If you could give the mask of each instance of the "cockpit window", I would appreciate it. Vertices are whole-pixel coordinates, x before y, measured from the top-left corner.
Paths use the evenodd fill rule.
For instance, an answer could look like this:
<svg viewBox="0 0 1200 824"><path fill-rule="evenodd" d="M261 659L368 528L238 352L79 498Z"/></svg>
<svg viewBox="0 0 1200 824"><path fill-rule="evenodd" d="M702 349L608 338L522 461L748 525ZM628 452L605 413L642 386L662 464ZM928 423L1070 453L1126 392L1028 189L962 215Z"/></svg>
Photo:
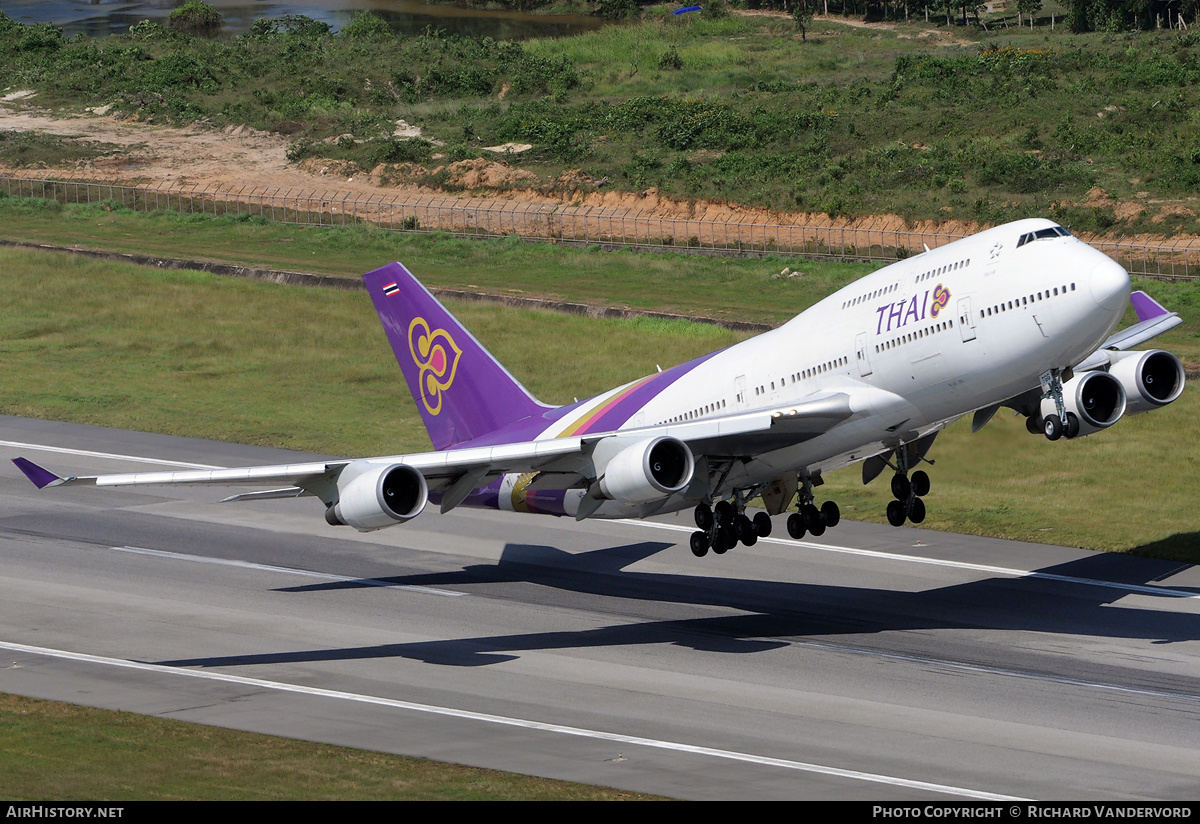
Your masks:
<svg viewBox="0 0 1200 824"><path fill-rule="evenodd" d="M1053 226L1053 227L1042 229L1022 235L1017 244L1018 248L1026 244L1037 240L1050 239L1058 237L1069 237L1070 233L1061 226Z"/></svg>

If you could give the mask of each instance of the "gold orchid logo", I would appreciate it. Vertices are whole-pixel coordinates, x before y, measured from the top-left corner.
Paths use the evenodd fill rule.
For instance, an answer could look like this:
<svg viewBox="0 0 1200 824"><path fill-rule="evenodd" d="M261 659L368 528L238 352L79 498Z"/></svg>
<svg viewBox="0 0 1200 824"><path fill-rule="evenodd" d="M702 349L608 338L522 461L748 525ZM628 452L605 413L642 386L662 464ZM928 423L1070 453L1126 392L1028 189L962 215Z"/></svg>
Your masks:
<svg viewBox="0 0 1200 824"><path fill-rule="evenodd" d="M422 401L429 414L438 415L442 407L442 393L452 385L461 353L453 338L443 329L431 330L425 319L418 317L411 322L408 332L409 349L414 362L419 370L418 381Z"/></svg>

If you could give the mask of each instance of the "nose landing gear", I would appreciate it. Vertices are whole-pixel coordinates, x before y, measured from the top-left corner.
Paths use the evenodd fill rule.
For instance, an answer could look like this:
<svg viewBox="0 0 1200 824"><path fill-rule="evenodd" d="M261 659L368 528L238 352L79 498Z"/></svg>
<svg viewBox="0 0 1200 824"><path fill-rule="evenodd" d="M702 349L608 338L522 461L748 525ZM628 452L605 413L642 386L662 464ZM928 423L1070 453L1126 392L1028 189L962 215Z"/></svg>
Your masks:
<svg viewBox="0 0 1200 824"><path fill-rule="evenodd" d="M1080 429L1080 421L1076 413L1067 411L1063 393L1063 383L1062 370L1055 368L1041 374L1040 379L1044 399L1049 398L1054 401L1056 412L1048 415L1041 419L1040 430L1049 441L1056 441L1065 435L1069 439L1078 436ZM1037 433L1037 423L1030 425L1027 421L1027 426L1031 432ZM1032 416L1027 420L1034 421Z"/></svg>

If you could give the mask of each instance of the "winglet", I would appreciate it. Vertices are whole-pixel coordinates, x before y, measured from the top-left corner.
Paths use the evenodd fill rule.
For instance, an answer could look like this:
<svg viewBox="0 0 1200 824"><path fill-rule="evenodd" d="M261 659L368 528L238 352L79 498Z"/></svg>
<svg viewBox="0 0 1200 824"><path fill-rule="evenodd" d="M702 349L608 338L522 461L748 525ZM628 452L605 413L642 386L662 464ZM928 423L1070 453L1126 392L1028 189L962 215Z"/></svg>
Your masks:
<svg viewBox="0 0 1200 824"><path fill-rule="evenodd" d="M1134 291L1129 298L1139 321L1144 321L1170 314L1168 310L1143 291Z"/></svg>
<svg viewBox="0 0 1200 824"><path fill-rule="evenodd" d="M38 465L22 457L12 458L12 462L39 489L64 483L66 479L62 478Z"/></svg>

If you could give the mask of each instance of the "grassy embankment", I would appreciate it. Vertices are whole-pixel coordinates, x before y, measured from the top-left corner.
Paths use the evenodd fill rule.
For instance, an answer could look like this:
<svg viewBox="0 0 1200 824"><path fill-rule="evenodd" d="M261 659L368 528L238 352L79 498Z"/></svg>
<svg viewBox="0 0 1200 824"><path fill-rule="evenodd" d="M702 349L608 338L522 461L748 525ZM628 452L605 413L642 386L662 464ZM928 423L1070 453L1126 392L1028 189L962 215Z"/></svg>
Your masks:
<svg viewBox="0 0 1200 824"><path fill-rule="evenodd" d="M136 800L649 800L653 797L609 789L248 733L121 712L115 712L0 694L0 790L0 795L9 801Z"/></svg>
<svg viewBox="0 0 1200 824"><path fill-rule="evenodd" d="M348 26L336 36L319 25L283 27L265 21L237 39L196 39L144 24L128 35L69 43L49 29L0 22L0 73L9 84L39 90L33 104L64 110L108 104L127 115L160 121L243 123L293 136L292 156L343 157L367 169L385 163L385 177L454 188L446 162L493 155L481 149L508 141L533 143L534 149L506 161L531 171L546 189L639 191L653 186L677 199L705 199L842 215L897 213L911 219L962 218L995 222L1036 213L1055 217L1073 229L1167 234L1198 229L1194 209L1186 206L1200 181L1195 90L1200 74L1196 32L1072 35L1063 29L929 27L915 23L867 29L818 20L802 42L789 18L672 16L659 6L642 22L563 39L518 44L439 36L398 39L374 25ZM430 141L389 138L398 117L423 128ZM1092 186L1104 189L1114 200L1087 197ZM588 176L559 180L571 168Z"/></svg>
<svg viewBox="0 0 1200 824"><path fill-rule="evenodd" d="M3 251L0 273L10 306L0 317L0 353L6 364L0 412L354 455L423 450L428 444L368 299L360 293L292 288L217 278L202 273L152 270L44 253ZM1200 421L1195 393L1191 391L1168 409L1124 420L1110 432L1056 445L1026 433L1022 421L1004 413L973 436L964 420L939 438L926 527L1109 550L1146 552L1196 561L1200 539L1193 504L1200 492L1195 451ZM446 260L476 260L473 272L493 267L512 288L579 299L590 287L575 292L571 273L590 272L579 281L618 282L634 304L651 304L656 290L686 289L719 301L728 313L743 319L774 321L782 310L791 314L855 277L849 263L798 280L770 280L778 262L594 253L537 245L401 236L357 229L309 231L220 220L134 215L79 208L61 226L66 240L77 227L140 238L144 251L157 252L156 243L210 243L209 248L238 249L260 263L267 231L275 248L334 256L342 249L386 249L421 273ZM502 310L471 304L452 308L533 392L548 402L567 402L739 340L739 335L700 324L594 320L545 312ZM1193 362L1200 361L1200 301L1192 284L1139 283L1185 317L1185 324L1154 342ZM839 500L846 517L881 522L889 494L883 482L861 487L856 466L831 475L821 494ZM776 305L764 310L764 294Z"/></svg>

